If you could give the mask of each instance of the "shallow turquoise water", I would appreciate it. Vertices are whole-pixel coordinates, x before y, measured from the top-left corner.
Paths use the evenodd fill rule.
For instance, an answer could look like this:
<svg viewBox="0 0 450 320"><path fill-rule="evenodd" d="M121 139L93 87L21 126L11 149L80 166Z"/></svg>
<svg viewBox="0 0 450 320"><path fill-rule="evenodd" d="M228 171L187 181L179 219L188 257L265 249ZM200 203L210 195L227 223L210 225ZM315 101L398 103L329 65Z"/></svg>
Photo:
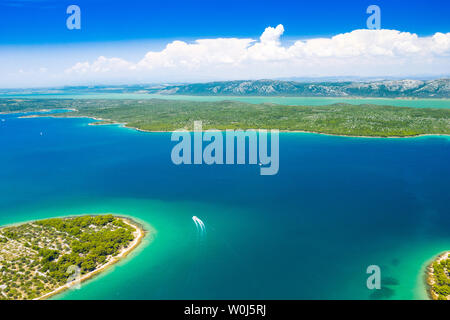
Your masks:
<svg viewBox="0 0 450 320"><path fill-rule="evenodd" d="M284 105L309 105L314 106L338 103L363 104L372 104L409 107L428 108L450 108L450 99L416 99L412 100L400 99L378 98L346 98L300 97L265 97L217 96L199 96L177 95L141 94L107 93L109 94L78 94L74 95L68 94L40 94L14 95L0 94L0 98L4 97L31 98L44 98L53 99L57 98L76 99L151 99L155 98L162 99L199 101L218 101L229 100L240 101L250 103L274 103Z"/></svg>
<svg viewBox="0 0 450 320"><path fill-rule="evenodd" d="M283 133L280 137L280 170L277 176L259 176L259 166L195 165L174 166L169 157L174 143L170 141L170 133L145 133L113 125L88 127L89 119L65 119L39 118L17 119L17 115L0 115L0 165L0 225L48 217L88 213L114 213L132 216L142 222L149 231L144 243L135 253L96 278L83 284L81 289L64 292L56 299L309 299L419 299L426 298L422 276L425 263L435 255L450 248L450 216L448 186L450 179L450 139L446 137L428 137L401 139L378 139L339 137L298 133ZM373 264L381 266L384 289L376 295L366 287L366 267ZM200 237L191 218L194 214L206 222L206 237Z"/></svg>

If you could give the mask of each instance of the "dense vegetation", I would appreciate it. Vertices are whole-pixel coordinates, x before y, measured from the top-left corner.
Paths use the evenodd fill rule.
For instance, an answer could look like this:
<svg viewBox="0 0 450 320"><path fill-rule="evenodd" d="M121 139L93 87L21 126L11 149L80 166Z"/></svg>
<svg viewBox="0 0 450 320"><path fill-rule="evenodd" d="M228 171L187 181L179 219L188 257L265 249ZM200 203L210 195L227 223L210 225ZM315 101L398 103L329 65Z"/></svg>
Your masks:
<svg viewBox="0 0 450 320"><path fill-rule="evenodd" d="M43 295L66 283L71 275L68 271L72 267L78 267L81 275L94 270L108 261L133 240L134 227L126 223L122 219L108 215L100 216L84 216L69 218L62 218L48 219L0 229L0 277L1 281L0 292L0 299L32 299Z"/></svg>
<svg viewBox="0 0 450 320"><path fill-rule="evenodd" d="M370 105L335 104L324 106L287 106L272 104L252 104L232 101L210 102L181 101L156 99L144 100L117 100L85 99L81 100L59 99L50 100L42 99L0 99L0 112L25 111L36 111L42 109L54 109L73 108L77 111L53 114L57 117L92 117L104 119L104 123L116 122L123 123L130 127L151 131L171 131L182 128L192 130L194 121L203 120L203 129L277 129L287 131L305 131L340 135L389 137L390 136L411 136L425 134L450 134L450 109L416 108Z"/></svg>
<svg viewBox="0 0 450 320"><path fill-rule="evenodd" d="M439 262L433 262L433 276L434 284L432 285L432 289L437 295L439 300L446 300L450 299L450 258L446 258L448 259L443 259Z"/></svg>

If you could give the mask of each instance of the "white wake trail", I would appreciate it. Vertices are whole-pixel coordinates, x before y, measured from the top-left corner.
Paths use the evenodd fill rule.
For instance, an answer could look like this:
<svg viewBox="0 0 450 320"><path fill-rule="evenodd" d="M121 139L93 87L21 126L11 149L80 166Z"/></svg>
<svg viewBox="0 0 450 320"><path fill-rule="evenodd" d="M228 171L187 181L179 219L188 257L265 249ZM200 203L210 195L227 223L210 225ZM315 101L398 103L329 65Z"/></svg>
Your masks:
<svg viewBox="0 0 450 320"><path fill-rule="evenodd" d="M192 219L196 225L197 229L199 226L201 233L202 231L202 233L206 231L206 227L202 220L197 217L198 216L193 216Z"/></svg>

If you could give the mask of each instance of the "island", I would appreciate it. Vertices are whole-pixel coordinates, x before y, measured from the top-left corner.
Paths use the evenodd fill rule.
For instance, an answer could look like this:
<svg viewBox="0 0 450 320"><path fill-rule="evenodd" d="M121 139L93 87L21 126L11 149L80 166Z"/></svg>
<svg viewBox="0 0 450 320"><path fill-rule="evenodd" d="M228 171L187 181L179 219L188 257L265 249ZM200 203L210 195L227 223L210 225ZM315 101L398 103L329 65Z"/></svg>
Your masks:
<svg viewBox="0 0 450 320"><path fill-rule="evenodd" d="M430 297L434 300L450 300L450 250L439 255L427 268L427 281L429 293Z"/></svg>
<svg viewBox="0 0 450 320"><path fill-rule="evenodd" d="M214 129L218 130L235 129L277 129L281 131L319 133L333 135L367 137L408 137L424 135L450 135L450 109L442 108L416 108L367 104L355 105L342 103L320 106L290 106L267 103L254 104L235 101L220 101L208 102L156 99L27 99L2 98L0 102L0 113L23 112L36 112L49 109L45 114L23 115L27 117L33 116L71 117L82 117L96 119L91 124L109 124L116 123L143 131L158 131L169 132L180 129L193 130L194 121L203 121L203 130Z"/></svg>
<svg viewBox="0 0 450 320"><path fill-rule="evenodd" d="M89 215L39 220L0 228L0 299L12 300L27 299L46 299L84 281L101 272L124 257L139 245L145 233L142 226L129 218L110 215Z"/></svg>

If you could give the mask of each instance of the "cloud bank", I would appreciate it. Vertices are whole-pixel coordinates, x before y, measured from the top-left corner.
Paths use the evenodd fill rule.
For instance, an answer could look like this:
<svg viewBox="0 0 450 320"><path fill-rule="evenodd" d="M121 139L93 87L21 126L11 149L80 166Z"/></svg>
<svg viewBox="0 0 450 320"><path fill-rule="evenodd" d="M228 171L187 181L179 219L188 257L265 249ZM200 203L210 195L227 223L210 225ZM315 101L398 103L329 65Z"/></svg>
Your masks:
<svg viewBox="0 0 450 320"><path fill-rule="evenodd" d="M280 40L285 28L280 24L275 28L267 27L258 40L231 38L202 39L189 43L182 41L173 41L160 51L150 51L140 61L132 62L117 58L108 58L101 56L93 62L80 62L66 70L66 73L92 77L103 73L134 74L156 80L183 80L191 78L225 78L230 79L260 77L354 75L364 76L396 75L416 73L421 74L440 74L450 66L450 33L437 33L429 37L420 37L416 34L394 30L375 30L361 29L327 38L318 38L294 41L284 45Z"/></svg>
<svg viewBox="0 0 450 320"><path fill-rule="evenodd" d="M161 51L149 51L140 60L131 61L118 57L110 57L100 56L94 60L77 62L64 70L59 77L76 82L87 81L144 81L193 81L292 77L345 76L392 76L441 75L450 69L450 33L442 33L438 32L431 36L421 37L413 33L385 29L379 30L360 29L330 37L282 41L285 28L281 24L275 27L267 27L258 39L242 38L225 38L203 39L187 42L178 40L170 42Z"/></svg>

